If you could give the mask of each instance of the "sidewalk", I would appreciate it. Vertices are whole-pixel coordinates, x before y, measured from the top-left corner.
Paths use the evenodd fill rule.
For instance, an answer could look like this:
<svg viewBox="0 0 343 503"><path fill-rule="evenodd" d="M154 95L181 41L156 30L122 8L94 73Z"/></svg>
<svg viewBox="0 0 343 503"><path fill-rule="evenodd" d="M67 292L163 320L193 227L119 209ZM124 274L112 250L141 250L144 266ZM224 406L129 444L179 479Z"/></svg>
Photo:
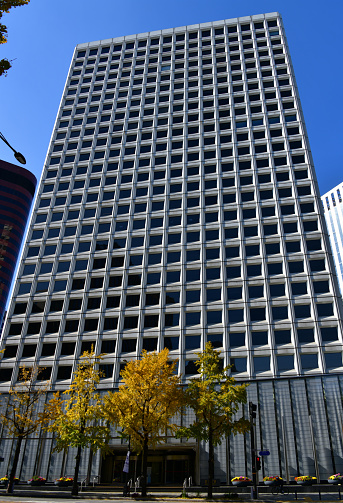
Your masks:
<svg viewBox="0 0 343 503"><path fill-rule="evenodd" d="M70 492L70 488L56 489L52 487L32 488L21 486L15 486L14 494L6 494L5 489L0 489L0 503L7 503L11 502L22 503L47 503L56 502L71 503L78 499L85 503L92 503L97 500L108 501L115 501L119 503L127 503L131 501L155 501L171 503L185 501L189 500L195 502L205 502L207 493L204 488L188 488L187 493L188 497L182 499L181 494L182 490L173 492L163 491L163 488L153 488L146 498L123 497L120 488L114 491L113 488L99 487L94 488L90 487L84 488L77 497L71 496ZM290 494L278 494L266 493L261 491L257 500L252 500L249 492L239 493L233 491L231 486L228 487L214 488L214 497L212 501L225 502L245 502L274 503L322 501L336 503L340 501L339 492L325 492L325 488L321 493L310 491L303 491L298 493L290 492Z"/></svg>

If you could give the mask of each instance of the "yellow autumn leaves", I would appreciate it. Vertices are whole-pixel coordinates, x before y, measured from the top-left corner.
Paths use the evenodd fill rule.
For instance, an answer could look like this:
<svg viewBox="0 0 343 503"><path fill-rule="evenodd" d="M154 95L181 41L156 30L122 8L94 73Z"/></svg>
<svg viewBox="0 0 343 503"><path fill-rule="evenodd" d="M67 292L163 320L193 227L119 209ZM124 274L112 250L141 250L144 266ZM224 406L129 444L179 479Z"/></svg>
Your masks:
<svg viewBox="0 0 343 503"><path fill-rule="evenodd" d="M9 13L10 9L16 7L28 4L31 0L0 0L0 21L4 13ZM6 58L0 60L0 76L7 73L8 69L11 68L11 62ZM0 24L0 44L3 44L7 42L7 36L8 32L7 30L7 26L1 23Z"/></svg>
<svg viewBox="0 0 343 503"><path fill-rule="evenodd" d="M246 384L237 385L233 378L228 375L229 368L222 369L220 365L219 353L208 343L196 362L199 374L191 379L187 386L182 386L180 378L175 372L176 363L169 360L169 351L165 349L158 353L143 351L140 359L129 361L121 373L121 381L116 391L111 391L102 396L98 391L101 375L98 367L103 355L96 356L93 351L84 353L79 362L70 387L62 393L57 392L45 406L41 403L42 393L46 393L47 389L39 391L38 398L32 399L38 388L33 385L34 372L24 371L22 387L27 382L32 384L26 389L13 389L10 393L8 408L16 422L3 414L3 420L12 435L19 437L24 436L22 431L33 432L40 427L54 434L56 445L55 449L59 451L72 447L77 448L72 494L77 494L78 489L77 482L82 450L87 447L105 452L111 442L110 435L110 425L114 425L117 431L124 437L129 438L132 449L137 453L142 453L142 495L146 493L146 481L148 449L166 441L166 437L172 435L185 438L192 438L209 442L210 452L210 480L213 469L213 448L220 443L224 437L234 433L243 433L249 428L249 422L242 417L237 418L241 405L246 402ZM195 411L195 419L191 425L181 427L176 424L178 414L187 406ZM37 410L37 399L41 404Z"/></svg>

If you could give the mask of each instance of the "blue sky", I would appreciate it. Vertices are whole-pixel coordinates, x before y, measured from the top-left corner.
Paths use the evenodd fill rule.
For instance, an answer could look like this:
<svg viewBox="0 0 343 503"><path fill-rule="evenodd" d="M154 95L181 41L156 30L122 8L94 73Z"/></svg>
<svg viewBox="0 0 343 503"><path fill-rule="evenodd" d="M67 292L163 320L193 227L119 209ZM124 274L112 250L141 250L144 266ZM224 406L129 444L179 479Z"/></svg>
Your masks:
<svg viewBox="0 0 343 503"><path fill-rule="evenodd" d="M339 0L328 0L324 2L304 0L197 0L174 0L170 2L155 0L126 0L122 2L111 0L31 0L30 5L14 9L2 18L9 30L9 43L0 46L0 56L15 60L6 78L0 77L0 130L16 149L22 152L27 158L27 166L39 179L41 172L68 70L75 45L79 43L166 28L262 13L278 11L282 14L290 49L321 194L343 181L342 162L339 146L342 142L342 89L343 71L341 63L342 55L341 20L343 13L343 2ZM10 162L15 162L11 151L1 142L0 147L0 158Z"/></svg>

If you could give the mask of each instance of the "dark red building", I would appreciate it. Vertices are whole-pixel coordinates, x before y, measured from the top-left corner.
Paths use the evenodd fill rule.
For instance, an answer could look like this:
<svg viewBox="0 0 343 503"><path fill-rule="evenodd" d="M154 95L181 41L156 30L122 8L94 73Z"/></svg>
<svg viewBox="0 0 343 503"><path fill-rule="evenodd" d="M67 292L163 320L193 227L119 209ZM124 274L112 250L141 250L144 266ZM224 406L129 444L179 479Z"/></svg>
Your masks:
<svg viewBox="0 0 343 503"><path fill-rule="evenodd" d="M34 175L26 169L10 163L0 160L0 325L2 320L21 245L35 190L37 181Z"/></svg>

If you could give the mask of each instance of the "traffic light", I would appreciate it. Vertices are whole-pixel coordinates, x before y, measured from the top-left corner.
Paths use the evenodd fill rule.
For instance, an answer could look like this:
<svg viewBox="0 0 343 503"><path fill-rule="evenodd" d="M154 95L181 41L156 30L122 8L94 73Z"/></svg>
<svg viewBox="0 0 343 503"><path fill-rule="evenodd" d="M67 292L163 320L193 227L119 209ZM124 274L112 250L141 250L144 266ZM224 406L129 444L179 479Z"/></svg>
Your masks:
<svg viewBox="0 0 343 503"><path fill-rule="evenodd" d="M254 421L252 420L256 419L256 415L257 405L251 402L249 402L249 407L250 421Z"/></svg>
<svg viewBox="0 0 343 503"><path fill-rule="evenodd" d="M256 470L260 470L261 468L261 459L260 457L256 457Z"/></svg>

